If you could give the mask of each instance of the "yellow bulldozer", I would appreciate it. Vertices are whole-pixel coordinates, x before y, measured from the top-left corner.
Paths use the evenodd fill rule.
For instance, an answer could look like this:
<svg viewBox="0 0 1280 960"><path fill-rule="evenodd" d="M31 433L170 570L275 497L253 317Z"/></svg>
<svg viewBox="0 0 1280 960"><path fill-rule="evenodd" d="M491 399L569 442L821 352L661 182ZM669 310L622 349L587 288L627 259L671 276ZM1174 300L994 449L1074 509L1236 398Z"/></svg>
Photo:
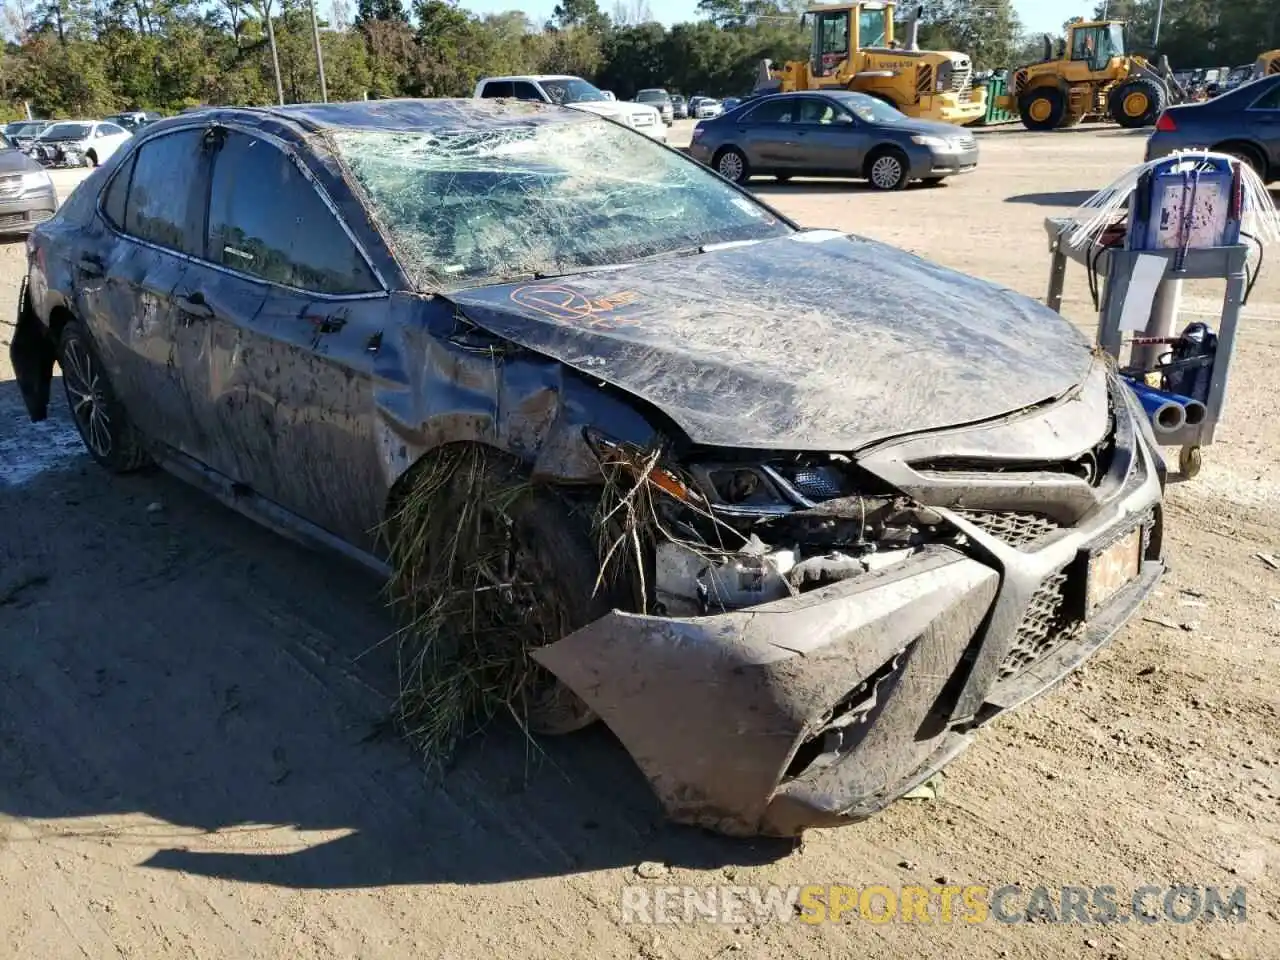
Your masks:
<svg viewBox="0 0 1280 960"><path fill-rule="evenodd" d="M1110 118L1125 128L1137 128L1155 123L1165 106L1186 100L1186 93L1174 78L1166 58L1158 66L1126 51L1124 21L1078 21L1069 25L1056 53L1047 35L1043 60L1017 68L1011 77L1010 92L998 100L997 107L1018 113L1027 130L1047 130L1072 126L1086 119Z"/></svg>
<svg viewBox="0 0 1280 960"><path fill-rule="evenodd" d="M755 94L804 90L841 89L865 93L883 100L909 116L965 125L986 117L986 90L973 87L973 64L967 55L953 52L921 51L918 47L918 8L908 22L908 37L904 45L894 37L894 2L875 0L811 6L803 15L812 24L812 44L810 60L788 62L776 69L769 59L762 62Z"/></svg>

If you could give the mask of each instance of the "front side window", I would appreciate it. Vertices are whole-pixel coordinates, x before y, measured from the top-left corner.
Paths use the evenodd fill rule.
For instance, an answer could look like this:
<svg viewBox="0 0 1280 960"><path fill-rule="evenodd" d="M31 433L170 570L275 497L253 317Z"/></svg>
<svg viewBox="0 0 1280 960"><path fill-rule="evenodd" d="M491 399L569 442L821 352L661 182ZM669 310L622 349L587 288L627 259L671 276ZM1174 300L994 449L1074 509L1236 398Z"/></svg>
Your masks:
<svg viewBox="0 0 1280 960"><path fill-rule="evenodd" d="M804 124L829 125L835 123L840 111L828 101L807 98L802 101L800 106L798 122Z"/></svg>
<svg viewBox="0 0 1280 960"><path fill-rule="evenodd" d="M208 260L286 286L328 294L368 293L380 289L361 255L316 189L285 153L268 143L234 131L227 131L214 160L208 218Z"/></svg>
<svg viewBox="0 0 1280 960"><path fill-rule="evenodd" d="M1275 110L1280 109L1280 82L1276 82L1271 85L1270 91L1265 93L1253 103L1252 109L1267 110Z"/></svg>
<svg viewBox="0 0 1280 960"><path fill-rule="evenodd" d="M513 95L516 99L541 102L543 99L538 90L531 82L525 81L514 81L512 84Z"/></svg>
<svg viewBox="0 0 1280 960"><path fill-rule="evenodd" d="M193 255L201 255L203 245L197 226L203 206L200 189L202 156L201 130L186 130L162 136L143 144L136 152L125 211L124 228L127 233L167 248Z"/></svg>
<svg viewBox="0 0 1280 960"><path fill-rule="evenodd" d="M430 132L408 131L344 130L331 133L335 147L361 189L376 222L417 288L426 291L459 289L534 277L558 276L575 269L619 264L686 251L722 241L764 239L791 233L793 228L698 164L612 123L585 113L567 111L565 116L537 123Z"/></svg>

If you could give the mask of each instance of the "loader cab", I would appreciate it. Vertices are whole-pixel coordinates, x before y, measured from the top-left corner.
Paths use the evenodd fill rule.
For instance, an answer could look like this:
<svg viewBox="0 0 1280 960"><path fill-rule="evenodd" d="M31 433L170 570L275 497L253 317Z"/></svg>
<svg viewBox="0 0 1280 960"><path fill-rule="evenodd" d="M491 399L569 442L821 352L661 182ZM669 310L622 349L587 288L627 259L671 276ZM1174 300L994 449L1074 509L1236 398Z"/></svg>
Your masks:
<svg viewBox="0 0 1280 960"><path fill-rule="evenodd" d="M852 64L859 50L869 48L889 48L893 42L893 3L864 2L851 4L815 6L806 11L805 18L811 22L812 31L811 73L815 77L835 77L840 63L848 61Z"/></svg>
<svg viewBox="0 0 1280 960"><path fill-rule="evenodd" d="M1074 24L1070 29L1069 45L1070 59L1074 62L1084 62L1091 73L1106 72L1112 59L1125 57L1126 53L1123 23L1118 22L1101 22Z"/></svg>

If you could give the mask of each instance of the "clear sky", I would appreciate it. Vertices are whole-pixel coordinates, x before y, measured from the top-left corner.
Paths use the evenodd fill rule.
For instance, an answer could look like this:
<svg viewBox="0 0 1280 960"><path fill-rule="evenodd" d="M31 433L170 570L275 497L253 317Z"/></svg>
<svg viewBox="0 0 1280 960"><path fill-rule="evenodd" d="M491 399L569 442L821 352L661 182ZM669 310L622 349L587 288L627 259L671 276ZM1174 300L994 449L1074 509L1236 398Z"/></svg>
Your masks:
<svg viewBox="0 0 1280 960"><path fill-rule="evenodd" d="M1094 7L1094 0L1012 0L1025 30L1034 33L1056 31L1073 16L1090 16ZM460 0L462 6L480 13L500 12L513 9L524 10L537 24L549 18L558 0ZM641 4L646 4L653 17L667 25L695 19L697 0L624 0L625 7L632 9ZM603 12L613 14L616 0L597 0Z"/></svg>

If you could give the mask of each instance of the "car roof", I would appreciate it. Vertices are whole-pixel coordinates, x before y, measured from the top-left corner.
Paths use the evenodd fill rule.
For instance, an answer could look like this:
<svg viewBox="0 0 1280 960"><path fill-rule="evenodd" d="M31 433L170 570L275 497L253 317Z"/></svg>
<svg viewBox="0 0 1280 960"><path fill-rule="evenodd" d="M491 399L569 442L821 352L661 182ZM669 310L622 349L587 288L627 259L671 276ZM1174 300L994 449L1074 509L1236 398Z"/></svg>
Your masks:
<svg viewBox="0 0 1280 960"><path fill-rule="evenodd" d="M511 75L487 77L482 78L482 82L501 81L511 81L522 80L531 81L554 80L574 80L582 78L572 75L553 74L555 75Z"/></svg>
<svg viewBox="0 0 1280 960"><path fill-rule="evenodd" d="M401 98L397 99L301 104L259 107L209 107L158 120L146 127L146 139L168 131L197 124L236 124L287 139L301 141L310 134L333 130L378 130L402 132L436 132L506 127L514 124L591 122L594 114L560 106L531 101L467 98L439 99Z"/></svg>

